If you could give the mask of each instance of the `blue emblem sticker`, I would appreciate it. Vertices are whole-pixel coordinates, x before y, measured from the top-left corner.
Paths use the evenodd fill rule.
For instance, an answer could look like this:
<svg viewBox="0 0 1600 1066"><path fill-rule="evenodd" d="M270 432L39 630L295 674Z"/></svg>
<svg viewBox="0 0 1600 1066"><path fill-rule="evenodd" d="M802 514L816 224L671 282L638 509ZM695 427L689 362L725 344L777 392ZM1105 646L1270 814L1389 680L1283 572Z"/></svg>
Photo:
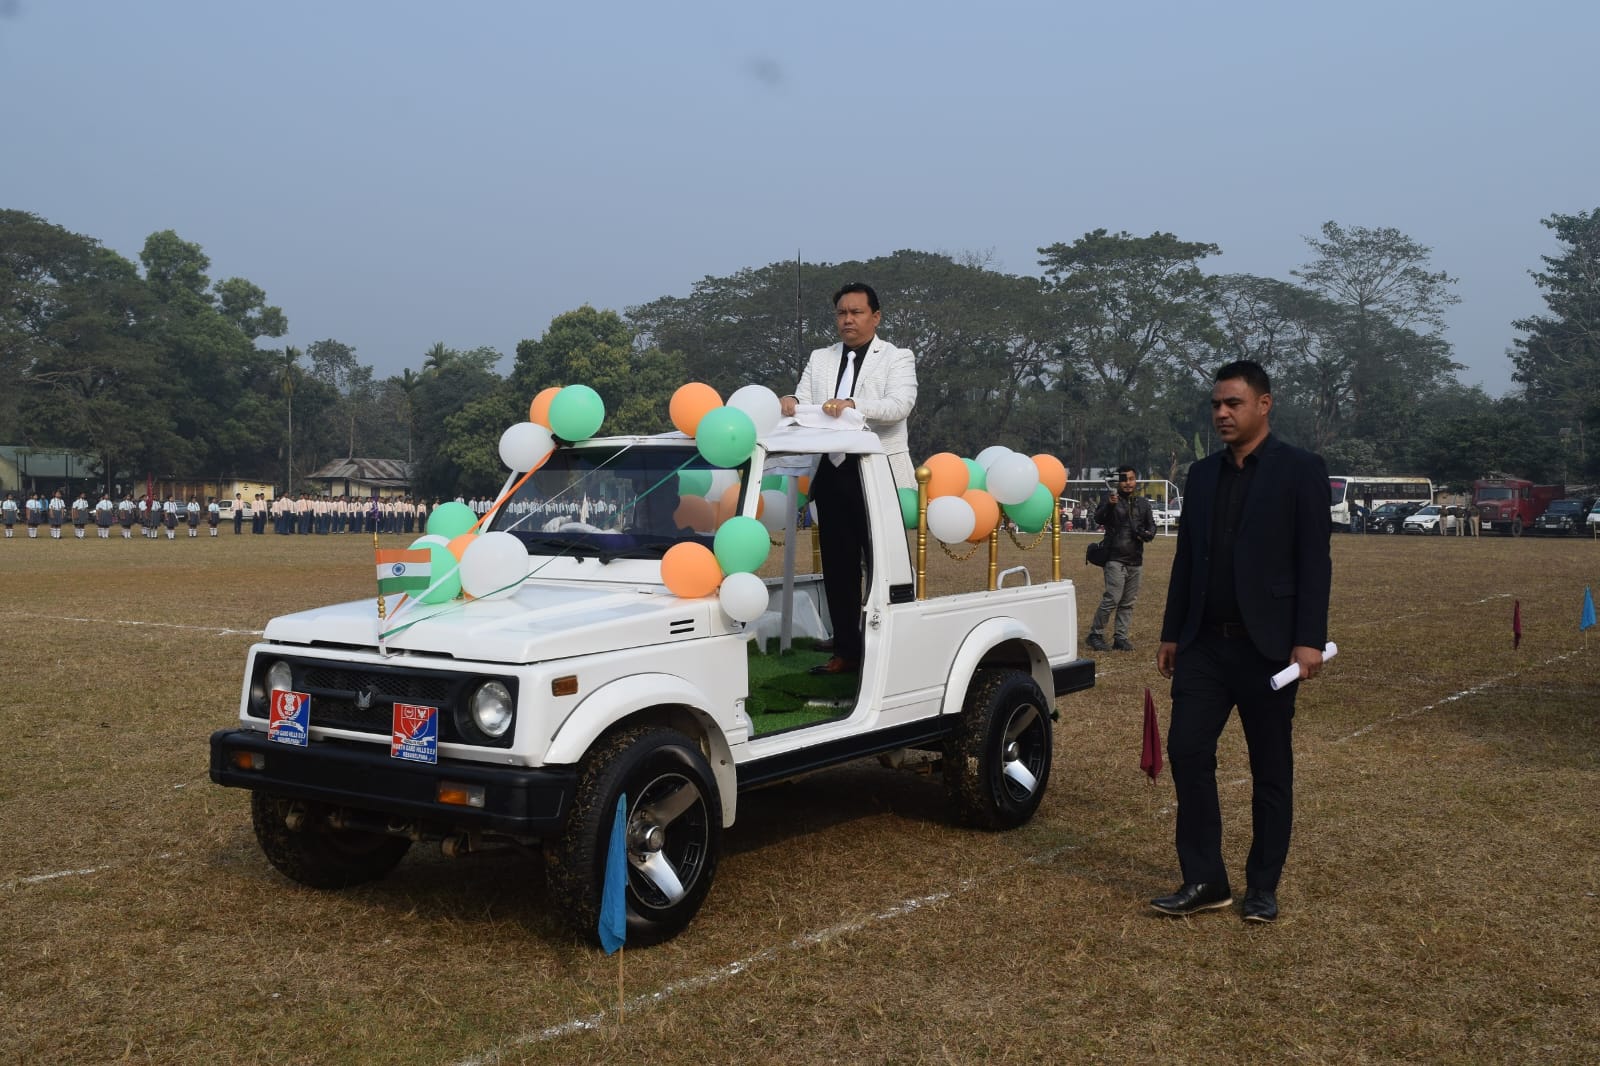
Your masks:
<svg viewBox="0 0 1600 1066"><path fill-rule="evenodd" d="M437 764L438 738L438 707L397 703L393 705L391 756L399 759L433 764Z"/></svg>
<svg viewBox="0 0 1600 1066"><path fill-rule="evenodd" d="M268 741L306 747L308 742L310 694L283 690L274 690L271 694L271 701L268 726Z"/></svg>

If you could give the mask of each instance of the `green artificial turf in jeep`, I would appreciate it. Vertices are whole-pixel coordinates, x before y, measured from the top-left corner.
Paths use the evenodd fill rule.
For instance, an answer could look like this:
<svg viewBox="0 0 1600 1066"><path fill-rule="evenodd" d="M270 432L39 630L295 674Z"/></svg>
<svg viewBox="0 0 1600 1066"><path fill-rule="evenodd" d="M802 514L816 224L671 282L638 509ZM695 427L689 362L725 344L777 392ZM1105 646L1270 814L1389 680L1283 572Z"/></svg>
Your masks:
<svg viewBox="0 0 1600 1066"><path fill-rule="evenodd" d="M746 705L754 733L759 736L839 718L849 714L855 703L859 676L855 674L824 676L812 676L808 670L829 660L829 653L815 651L811 638L795 638L789 652L780 654L775 650L763 655L753 641L749 642L749 694Z"/></svg>

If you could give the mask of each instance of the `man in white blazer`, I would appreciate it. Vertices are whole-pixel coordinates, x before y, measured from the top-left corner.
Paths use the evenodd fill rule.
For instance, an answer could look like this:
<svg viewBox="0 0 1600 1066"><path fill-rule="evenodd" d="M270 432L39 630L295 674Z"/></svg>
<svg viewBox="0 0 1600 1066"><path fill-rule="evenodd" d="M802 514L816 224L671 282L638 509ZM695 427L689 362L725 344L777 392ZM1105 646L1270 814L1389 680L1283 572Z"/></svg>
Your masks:
<svg viewBox="0 0 1600 1066"><path fill-rule="evenodd" d="M798 405L820 405L824 414L837 418L846 409L857 409L882 443L898 486L915 487L906 424L918 396L914 353L875 336L882 314L876 292L863 282L843 285L833 299L840 343L813 351L794 394L780 399L783 415L792 415ZM811 493L819 511L824 588L834 629L831 659L812 671L824 675L859 671L863 650L860 622L862 576L870 573L871 556L867 515L856 455L846 455L839 464L824 456L812 481Z"/></svg>

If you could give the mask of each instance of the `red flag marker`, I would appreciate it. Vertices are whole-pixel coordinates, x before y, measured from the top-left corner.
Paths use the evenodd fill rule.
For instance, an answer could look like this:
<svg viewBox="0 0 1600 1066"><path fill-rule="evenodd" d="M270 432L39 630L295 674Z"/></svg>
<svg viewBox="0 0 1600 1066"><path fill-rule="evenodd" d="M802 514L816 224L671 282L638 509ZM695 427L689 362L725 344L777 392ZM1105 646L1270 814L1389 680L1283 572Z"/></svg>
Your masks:
<svg viewBox="0 0 1600 1066"><path fill-rule="evenodd" d="M1140 769L1147 774L1153 783L1160 774L1163 764L1161 742L1153 699L1150 689L1146 688L1144 695L1144 715L1143 742Z"/></svg>

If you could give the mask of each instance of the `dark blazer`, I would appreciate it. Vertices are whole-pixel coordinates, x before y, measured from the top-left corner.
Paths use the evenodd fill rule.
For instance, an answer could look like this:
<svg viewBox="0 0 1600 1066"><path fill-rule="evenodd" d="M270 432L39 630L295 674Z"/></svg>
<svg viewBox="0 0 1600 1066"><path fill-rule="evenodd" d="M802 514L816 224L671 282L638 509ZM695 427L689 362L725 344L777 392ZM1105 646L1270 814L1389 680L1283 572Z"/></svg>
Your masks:
<svg viewBox="0 0 1600 1066"><path fill-rule="evenodd" d="M1325 647L1331 583L1329 480L1323 458L1268 436L1258 449L1259 462L1247 496L1235 542L1235 572L1241 616L1256 648L1266 658L1287 662L1294 646ZM1193 464L1188 472L1161 634L1162 642L1176 642L1180 651L1199 635L1204 617L1215 494L1222 462L1230 461L1226 448Z"/></svg>

